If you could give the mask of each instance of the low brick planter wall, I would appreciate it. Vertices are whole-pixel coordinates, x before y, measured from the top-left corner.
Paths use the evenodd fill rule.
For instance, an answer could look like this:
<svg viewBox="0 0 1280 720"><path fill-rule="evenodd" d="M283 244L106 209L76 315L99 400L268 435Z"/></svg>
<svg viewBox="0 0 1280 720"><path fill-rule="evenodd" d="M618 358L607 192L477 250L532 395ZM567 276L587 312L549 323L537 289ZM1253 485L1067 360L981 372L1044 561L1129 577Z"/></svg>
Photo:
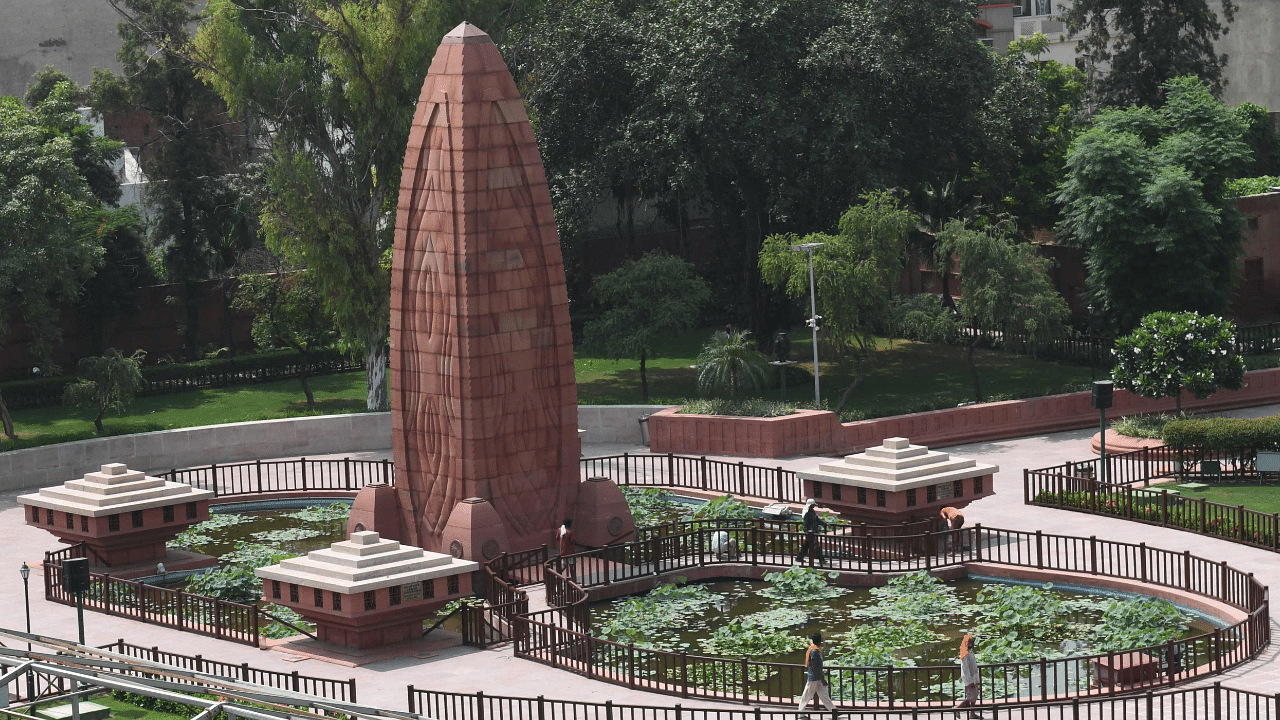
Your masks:
<svg viewBox="0 0 1280 720"><path fill-rule="evenodd" d="M840 424L832 412L804 411L782 418L752 418L678 414L673 409L654 414L649 421L652 452L778 458L804 454L815 455L854 453L891 437L906 437L916 444L938 447L1095 427L1099 420L1098 411L1091 407L1089 391L1020 400L998 402ZM1243 408L1280 402L1280 367L1246 373L1245 387L1238 391L1222 391L1202 401L1184 393L1182 400L1183 409L1209 411ZM1117 389L1108 418L1175 411L1174 398L1151 400Z"/></svg>
<svg viewBox="0 0 1280 720"><path fill-rule="evenodd" d="M678 408L670 408L653 414L648 421L650 445L653 452L776 458L807 454L821 454L832 451L842 430L833 412L802 410L788 416L771 418L721 416L677 413Z"/></svg>

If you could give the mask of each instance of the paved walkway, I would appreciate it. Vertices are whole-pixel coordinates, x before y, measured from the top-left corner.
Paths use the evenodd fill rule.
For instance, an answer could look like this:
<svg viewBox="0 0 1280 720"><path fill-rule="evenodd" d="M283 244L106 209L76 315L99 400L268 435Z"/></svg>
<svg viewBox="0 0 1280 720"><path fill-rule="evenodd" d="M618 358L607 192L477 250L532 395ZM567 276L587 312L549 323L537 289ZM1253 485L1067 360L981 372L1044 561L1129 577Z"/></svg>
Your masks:
<svg viewBox="0 0 1280 720"><path fill-rule="evenodd" d="M406 708L406 686L465 693L481 690L494 695L538 696L586 701L669 705L677 700L669 696L629 690L514 658L510 646L485 651L453 647L425 660L413 658L376 663L353 670L312 660L291 663L285 655L86 611L86 637L89 644L102 645L122 637L132 643L185 654L202 654L208 658L336 679L357 678L360 703L399 709ZM1255 574L1264 584L1280 587L1280 555L1210 538L1120 520L1022 505L1022 470L1086 458L1091 431L1074 431L952 447L945 450L999 465L995 480L996 494L971 504L966 510L967 521L996 527L1104 538L1197 554ZM39 567L44 552L60 546L46 531L24 525L16 497L21 492L0 493L0 526L6 552L0 566L0 626L23 629L23 587L17 570L23 561L35 569L31 576L31 615L33 632L71 639L77 634L74 608L44 601ZM1273 633L1277 640L1259 659L1215 679L1237 688L1266 693L1280 693L1280 626L1273 617ZM586 456L647 451L643 446L599 445L584 447ZM1280 413L1280 405L1231 412L1236 416L1259 416ZM796 469L814 465L817 459L801 457L780 462L785 468ZM390 450L352 455L372 459L390 458ZM715 707L717 703L684 700L685 707ZM773 466L776 461L744 460Z"/></svg>

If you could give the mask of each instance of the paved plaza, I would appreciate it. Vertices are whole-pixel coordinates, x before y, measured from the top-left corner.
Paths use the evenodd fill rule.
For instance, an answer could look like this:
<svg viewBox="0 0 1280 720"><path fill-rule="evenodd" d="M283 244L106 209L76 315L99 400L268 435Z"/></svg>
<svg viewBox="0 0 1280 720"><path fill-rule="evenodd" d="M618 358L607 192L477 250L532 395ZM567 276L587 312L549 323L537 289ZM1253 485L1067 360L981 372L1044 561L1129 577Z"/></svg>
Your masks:
<svg viewBox="0 0 1280 720"><path fill-rule="evenodd" d="M287 655L86 611L86 641L91 645L103 645L121 638L133 644L258 667L336 679L357 678L360 703L405 710L407 684L431 690L568 699L586 701L669 705L679 700L670 696L629 690L513 657L510 643L487 651L460 646L439 651L433 657L398 659L352 668L312 660L292 661ZM1091 429L939 449L1001 466L995 477L996 495L975 502L966 509L967 524L1081 536L1135 543L1181 552L1185 550L1253 574L1268 586L1280 586L1280 554L1168 529L1115 519L1023 505L1022 470L1088 458ZM24 560L34 570L31 576L32 625L34 633L74 640L76 632L75 608L44 601L40 563L44 553L60 545L47 531L25 525L15 498L30 489L0 494L0 523L6 540L0 577L0 606L6 611L0 624L11 629L23 629L23 586L17 570ZM1279 644L1274 643L1258 659L1214 678L1230 686L1265 693L1280 693ZM648 451L642 445L584 445L585 456ZM742 458L747 463L798 469L814 465L818 458L802 457L779 461ZM1237 416L1255 417L1280 412L1280 406L1267 406L1228 413ZM350 455L370 459L390 458L391 450ZM716 703L684 699L685 707L712 707ZM1280 630L1272 617L1273 637Z"/></svg>

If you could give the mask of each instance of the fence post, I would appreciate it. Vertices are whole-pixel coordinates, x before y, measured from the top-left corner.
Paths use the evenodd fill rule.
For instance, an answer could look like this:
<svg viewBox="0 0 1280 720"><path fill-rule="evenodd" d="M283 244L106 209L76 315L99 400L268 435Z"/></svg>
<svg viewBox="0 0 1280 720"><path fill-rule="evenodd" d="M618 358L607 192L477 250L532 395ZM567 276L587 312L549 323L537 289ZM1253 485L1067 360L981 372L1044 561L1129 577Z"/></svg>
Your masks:
<svg viewBox="0 0 1280 720"><path fill-rule="evenodd" d="M537 698L537 714L538 720L545 720L545 699L544 695L539 695Z"/></svg>
<svg viewBox="0 0 1280 720"><path fill-rule="evenodd" d="M345 489L349 491L352 489L351 477L350 458L346 457L343 461L344 465Z"/></svg>
<svg viewBox="0 0 1280 720"><path fill-rule="evenodd" d="M1095 576L1098 574L1097 567L1097 540L1096 535L1089 537L1090 545L1090 573Z"/></svg>
<svg viewBox="0 0 1280 720"><path fill-rule="evenodd" d="M931 568L931 563L932 555L935 550L931 531L926 530L924 536L924 542L925 568L927 573Z"/></svg>
<svg viewBox="0 0 1280 720"><path fill-rule="evenodd" d="M1037 569L1043 569L1042 535L1042 531L1038 530L1036 532L1036 549Z"/></svg>
<svg viewBox="0 0 1280 720"><path fill-rule="evenodd" d="M631 690L635 688L635 648L634 643L628 643L628 665L627 678L628 686Z"/></svg>
<svg viewBox="0 0 1280 720"><path fill-rule="evenodd" d="M349 684L350 702L354 703L357 701L356 694L356 678L350 678L348 682Z"/></svg>
<svg viewBox="0 0 1280 720"><path fill-rule="evenodd" d="M300 460L301 472L301 478L302 490L306 491L308 488L306 458L302 457Z"/></svg>
<svg viewBox="0 0 1280 720"><path fill-rule="evenodd" d="M241 675L241 680L247 682L249 681L250 670L249 665L246 661L240 665Z"/></svg>
<svg viewBox="0 0 1280 720"><path fill-rule="evenodd" d="M476 696L477 703L476 718L478 720L484 720L485 716L484 694L483 691L477 691Z"/></svg>
<svg viewBox="0 0 1280 720"><path fill-rule="evenodd" d="M1150 449L1144 446L1141 450L1142 452L1144 487L1148 486L1151 478L1150 465Z"/></svg>
<svg viewBox="0 0 1280 720"><path fill-rule="evenodd" d="M605 714L606 720L613 720L614 715L613 710L613 704L612 700L606 700L605 705Z"/></svg>
<svg viewBox="0 0 1280 720"><path fill-rule="evenodd" d="M1222 670L1221 653L1221 632L1219 628L1215 628L1213 635L1213 653L1211 657L1211 672L1219 672Z"/></svg>
<svg viewBox="0 0 1280 720"><path fill-rule="evenodd" d="M296 670L291 673L292 690L295 692L299 692L299 674Z"/></svg>
<svg viewBox="0 0 1280 720"><path fill-rule="evenodd" d="M743 461L739 461L737 464L737 478L738 494L740 498L746 495L745 486L745 466Z"/></svg>
<svg viewBox="0 0 1280 720"><path fill-rule="evenodd" d="M408 712L416 714L414 685L411 684L407 686Z"/></svg>
<svg viewBox="0 0 1280 720"><path fill-rule="evenodd" d="M778 466L776 469L776 481L777 485L776 502L787 502L784 493L784 471L782 466Z"/></svg>
<svg viewBox="0 0 1280 720"><path fill-rule="evenodd" d="M1214 716L1215 720L1221 720L1221 685L1220 681L1215 681L1213 685L1214 709Z"/></svg>
<svg viewBox="0 0 1280 720"><path fill-rule="evenodd" d="M1225 560L1220 563L1220 571L1219 600L1230 603L1228 591L1228 568Z"/></svg>
<svg viewBox="0 0 1280 720"><path fill-rule="evenodd" d="M889 708L893 708L893 672L894 668L891 662L887 667L886 680L886 696Z"/></svg>
<svg viewBox="0 0 1280 720"><path fill-rule="evenodd" d="M1191 586L1191 568L1190 551L1184 551L1183 556L1183 589L1189 590Z"/></svg>
<svg viewBox="0 0 1280 720"><path fill-rule="evenodd" d="M217 474L217 463L211 463L210 468L210 472L211 484L214 488L218 488L219 484ZM234 487L232 489L232 495L235 491Z"/></svg>
<svg viewBox="0 0 1280 720"><path fill-rule="evenodd" d="M1161 525L1166 528L1168 524L1168 490L1161 490Z"/></svg>
<svg viewBox="0 0 1280 720"><path fill-rule="evenodd" d="M1145 583L1147 580L1147 567L1148 563L1147 558L1147 547L1144 541L1139 545L1140 553L1140 563L1141 581Z"/></svg>
<svg viewBox="0 0 1280 720"><path fill-rule="evenodd" d="M629 462L630 456L629 452L624 452L623 459L623 480L622 485L629 485Z"/></svg>
<svg viewBox="0 0 1280 720"><path fill-rule="evenodd" d="M1199 507L1200 505L1198 524L1198 531L1200 534L1204 534L1205 519L1207 505L1205 496L1204 497L1199 498Z"/></svg>
<svg viewBox="0 0 1280 720"><path fill-rule="evenodd" d="M745 655L740 660L741 675L742 677L741 689L742 693L742 700L743 704L749 704L748 673L748 661Z"/></svg>
<svg viewBox="0 0 1280 720"><path fill-rule="evenodd" d="M687 671L688 667L687 654L686 650L680 653L681 667L681 697L688 698L688 675ZM680 717L681 708L680 704L676 704L676 718Z"/></svg>
<svg viewBox="0 0 1280 720"><path fill-rule="evenodd" d="M391 484L390 473L391 464L389 460L385 459L381 461L382 466L383 484Z"/></svg>
<svg viewBox="0 0 1280 720"><path fill-rule="evenodd" d="M1024 468L1023 473L1024 497L1024 504L1028 505L1031 504L1030 481L1029 474L1029 470Z"/></svg>
<svg viewBox="0 0 1280 720"><path fill-rule="evenodd" d="M983 549L982 528L981 523L978 523L973 527L975 560L979 562L983 561L982 547Z"/></svg>
<svg viewBox="0 0 1280 720"><path fill-rule="evenodd" d="M258 494L262 492L262 463L260 459L255 461L257 489Z"/></svg>
<svg viewBox="0 0 1280 720"><path fill-rule="evenodd" d="M1239 541L1243 541L1245 537L1244 527L1245 523L1245 505L1239 505L1237 509L1237 528L1236 539Z"/></svg>
<svg viewBox="0 0 1280 720"><path fill-rule="evenodd" d="M194 660L195 668L196 672L203 672L203 663L202 654L198 654L194 656Z"/></svg>
<svg viewBox="0 0 1280 720"><path fill-rule="evenodd" d="M700 489L705 491L707 488L707 459L705 455L700 457Z"/></svg>
<svg viewBox="0 0 1280 720"><path fill-rule="evenodd" d="M1273 550L1280 548L1280 521L1280 514L1274 513L1272 515L1272 540L1271 544Z"/></svg>
<svg viewBox="0 0 1280 720"><path fill-rule="evenodd" d="M1047 660L1043 655L1040 659L1041 701L1047 701L1048 697L1047 680Z"/></svg>
<svg viewBox="0 0 1280 720"><path fill-rule="evenodd" d="M1133 503L1132 486L1125 485L1126 504L1125 513L1125 517L1132 520L1133 514Z"/></svg>

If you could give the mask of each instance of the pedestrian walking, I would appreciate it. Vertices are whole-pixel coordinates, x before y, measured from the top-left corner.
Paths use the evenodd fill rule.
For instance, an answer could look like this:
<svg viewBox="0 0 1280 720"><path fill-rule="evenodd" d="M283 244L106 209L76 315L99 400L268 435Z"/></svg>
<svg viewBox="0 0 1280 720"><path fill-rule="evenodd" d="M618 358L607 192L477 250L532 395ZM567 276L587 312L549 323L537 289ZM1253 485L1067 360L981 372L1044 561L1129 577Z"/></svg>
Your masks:
<svg viewBox="0 0 1280 720"><path fill-rule="evenodd" d="M831 711L835 717L835 706L829 695L823 662L822 647L823 639L820 632L815 632L811 637L811 644L807 650L805 662L806 684L798 706L798 711L803 712L811 700L816 696L827 710Z"/></svg>
<svg viewBox="0 0 1280 720"><path fill-rule="evenodd" d="M939 512L945 526L950 530L947 534L946 547L946 551L949 552L959 548L962 541L961 530L964 524L965 520L963 513L958 509L954 507L945 507Z"/></svg>
<svg viewBox="0 0 1280 720"><path fill-rule="evenodd" d="M804 535L801 546L795 560L797 562L802 562L807 554L812 562L816 562L820 564L825 564L821 549L818 542L818 533L827 531L827 525L819 516L816 510L816 504L813 498L806 500L805 509L802 519L802 528Z"/></svg>
<svg viewBox="0 0 1280 720"><path fill-rule="evenodd" d="M575 579L576 563L576 558L570 557L577 552L576 545L576 537L572 527L572 518L565 518L562 525L559 529L559 556L564 559L564 566L570 579Z"/></svg>
<svg viewBox="0 0 1280 720"><path fill-rule="evenodd" d="M954 707L958 708L956 713L959 717L959 708L976 706L980 696L980 679L975 652L976 644L973 634L966 634L961 641L959 650L961 673L961 681L964 688L964 699ZM976 711L970 710L967 716L972 719L981 717Z"/></svg>

